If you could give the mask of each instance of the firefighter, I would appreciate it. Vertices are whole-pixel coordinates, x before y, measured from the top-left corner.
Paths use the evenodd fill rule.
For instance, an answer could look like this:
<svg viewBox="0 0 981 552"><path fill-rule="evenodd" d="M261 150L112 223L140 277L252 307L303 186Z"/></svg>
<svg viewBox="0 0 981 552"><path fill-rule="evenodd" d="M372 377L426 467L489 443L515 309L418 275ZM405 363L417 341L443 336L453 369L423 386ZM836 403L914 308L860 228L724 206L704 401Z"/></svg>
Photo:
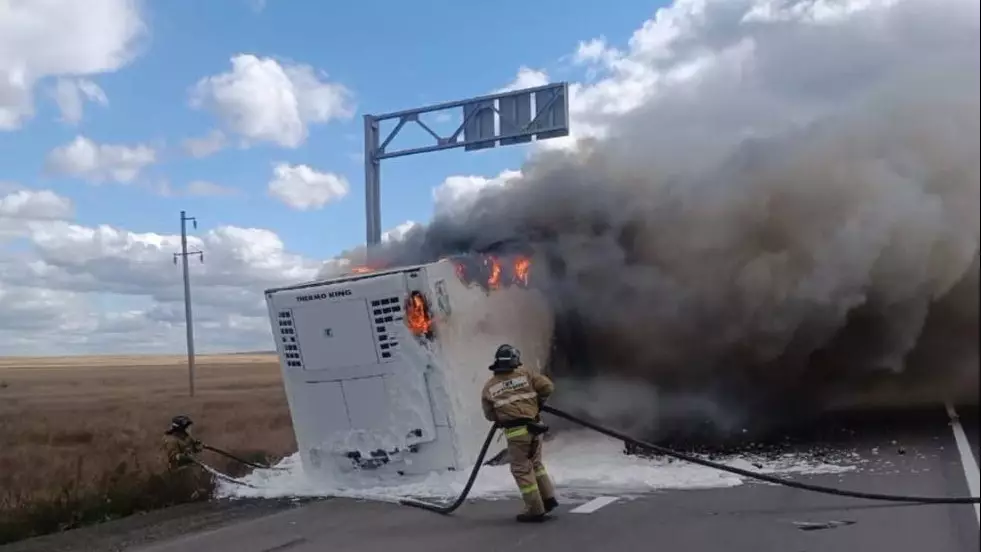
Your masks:
<svg viewBox="0 0 981 552"><path fill-rule="evenodd" d="M558 506L553 485L542 462L541 440L548 427L540 420L540 408L555 389L551 379L522 367L519 350L505 343L497 349L493 364L488 368L495 373L483 387L481 400L484 417L503 428L508 444L508 454L511 472L518 486L525 504L524 511L515 518L520 522L538 522L547 519L546 514Z"/></svg>
<svg viewBox="0 0 981 552"><path fill-rule="evenodd" d="M166 438L165 446L169 470L176 470L191 464L194 455L202 450L201 443L190 435L189 428L193 423L187 416L179 415L172 419L170 428L165 432Z"/></svg>

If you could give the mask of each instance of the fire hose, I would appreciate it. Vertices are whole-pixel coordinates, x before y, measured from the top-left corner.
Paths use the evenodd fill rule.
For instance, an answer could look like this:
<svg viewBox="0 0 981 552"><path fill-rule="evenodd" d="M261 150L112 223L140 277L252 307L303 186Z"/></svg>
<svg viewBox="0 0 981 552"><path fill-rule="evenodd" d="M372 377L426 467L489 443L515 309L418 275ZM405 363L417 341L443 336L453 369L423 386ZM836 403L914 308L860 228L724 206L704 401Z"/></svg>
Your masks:
<svg viewBox="0 0 981 552"><path fill-rule="evenodd" d="M704 459L641 440L544 404L541 410L625 443L663 455L748 478L806 491L860 499L917 504L981 504L981 497L939 497L896 495L855 491L801 482L743 469ZM464 503L472 488L494 436L499 426L495 423L490 429L477 457L466 484L460 495L450 504L436 504L408 498L398 501L403 505L423 509L445 515L452 513ZM208 447L211 451L220 452L212 447ZM205 466L211 473L216 471ZM240 460L228 454L224 454L234 459Z"/></svg>
<svg viewBox="0 0 981 552"><path fill-rule="evenodd" d="M466 499L475 481L494 436L498 428L498 424L493 424L489 431L482 446L464 489L453 503L445 505L433 504L421 501L410 499L403 499L399 501L400 504L423 509L446 515L450 514L461 506Z"/></svg>
<svg viewBox="0 0 981 552"><path fill-rule="evenodd" d="M276 470L283 470L284 468L255 463L246 460L221 449L202 443L201 446L204 450L208 450L244 465L253 469Z"/></svg>
<svg viewBox="0 0 981 552"><path fill-rule="evenodd" d="M929 497L894 495L853 491L795 481L734 467L700 458L640 440L564 412L545 404L543 410L557 416L621 441L684 461L724 471L745 477L807 491L863 499L896 502L928 504L981 504L981 497Z"/></svg>
<svg viewBox="0 0 981 552"><path fill-rule="evenodd" d="M543 411L623 442L684 461L754 479L807 491L862 499L919 504L981 504L981 497L928 497L893 495L845 490L795 481L734 467L689 455L644 441L567 413L544 404ZM478 473L483 464L484 457L498 427L495 423L489 432L465 487L459 497L452 503L445 505L434 504L404 498L400 503L404 505L420 508L446 515L456 510L465 500L470 491Z"/></svg>

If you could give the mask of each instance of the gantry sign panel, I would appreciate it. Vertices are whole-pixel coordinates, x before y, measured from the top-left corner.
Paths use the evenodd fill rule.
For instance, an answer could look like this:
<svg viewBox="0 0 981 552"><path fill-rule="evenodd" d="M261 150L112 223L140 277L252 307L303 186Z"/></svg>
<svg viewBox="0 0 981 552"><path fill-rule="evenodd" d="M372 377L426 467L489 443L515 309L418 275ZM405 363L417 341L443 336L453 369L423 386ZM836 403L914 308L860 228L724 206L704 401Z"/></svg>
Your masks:
<svg viewBox="0 0 981 552"><path fill-rule="evenodd" d="M463 141L465 150L469 151L528 142L535 138L541 140L569 135L568 118L567 84L562 83L539 89L522 90L492 99L474 101L463 105Z"/></svg>

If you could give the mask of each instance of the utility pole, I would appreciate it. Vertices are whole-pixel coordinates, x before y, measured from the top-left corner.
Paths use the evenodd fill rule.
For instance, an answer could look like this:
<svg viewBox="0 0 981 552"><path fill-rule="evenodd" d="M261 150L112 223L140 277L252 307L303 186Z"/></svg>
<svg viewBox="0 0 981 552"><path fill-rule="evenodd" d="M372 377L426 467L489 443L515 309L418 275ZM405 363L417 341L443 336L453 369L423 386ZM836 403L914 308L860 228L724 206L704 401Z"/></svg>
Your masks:
<svg viewBox="0 0 981 552"><path fill-rule="evenodd" d="M200 262L204 263L204 254L200 251L187 251L187 222L191 221L195 230L197 226L196 217L187 217L185 211L181 211L181 253L174 253L174 262L176 266L179 257L181 258L183 270L184 299L185 307L188 371L190 396L194 397L194 379L195 357L190 287L188 260L188 256L198 256Z"/></svg>

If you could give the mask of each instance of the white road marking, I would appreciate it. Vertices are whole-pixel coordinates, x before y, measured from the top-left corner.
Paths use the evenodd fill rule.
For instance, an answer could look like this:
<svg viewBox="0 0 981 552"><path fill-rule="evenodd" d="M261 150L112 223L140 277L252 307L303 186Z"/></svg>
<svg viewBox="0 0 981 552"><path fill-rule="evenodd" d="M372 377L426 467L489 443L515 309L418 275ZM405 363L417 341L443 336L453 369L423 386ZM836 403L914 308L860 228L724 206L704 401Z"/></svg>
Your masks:
<svg viewBox="0 0 981 552"><path fill-rule="evenodd" d="M971 496L977 496L981 495L981 473L975 459L969 442L955 410L951 404L947 403L946 406L947 413L951 421L951 426L961 459L962 466L964 470ZM975 512L980 526L981 524L981 505L973 504Z"/></svg>
<svg viewBox="0 0 981 552"><path fill-rule="evenodd" d="M571 510L570 513L578 513L587 514L592 513L616 501L619 497L611 497L606 496L602 497L598 497Z"/></svg>

